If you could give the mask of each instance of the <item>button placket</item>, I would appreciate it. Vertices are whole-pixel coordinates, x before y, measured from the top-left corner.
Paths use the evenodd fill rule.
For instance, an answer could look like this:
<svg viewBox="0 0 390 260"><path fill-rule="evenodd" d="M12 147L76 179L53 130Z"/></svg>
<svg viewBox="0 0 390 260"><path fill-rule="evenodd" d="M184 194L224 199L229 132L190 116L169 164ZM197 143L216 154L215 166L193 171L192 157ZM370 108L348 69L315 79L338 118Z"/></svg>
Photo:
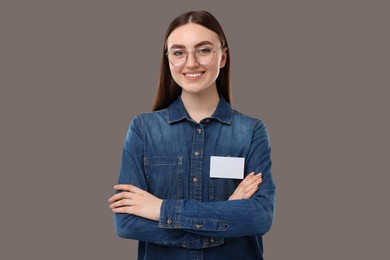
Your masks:
<svg viewBox="0 0 390 260"><path fill-rule="evenodd" d="M201 124L196 124L198 125L194 125L193 132L193 139L190 172L189 181L190 179L190 198L200 201L202 200L202 163L203 159L204 141L204 130Z"/></svg>

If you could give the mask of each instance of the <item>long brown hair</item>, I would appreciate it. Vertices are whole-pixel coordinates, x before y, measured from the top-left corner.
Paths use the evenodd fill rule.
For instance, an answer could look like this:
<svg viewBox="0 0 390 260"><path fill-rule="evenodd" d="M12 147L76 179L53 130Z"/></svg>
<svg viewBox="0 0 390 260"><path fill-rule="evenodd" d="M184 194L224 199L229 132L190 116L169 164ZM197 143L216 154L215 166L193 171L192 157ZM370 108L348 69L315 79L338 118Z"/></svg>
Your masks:
<svg viewBox="0 0 390 260"><path fill-rule="evenodd" d="M215 32L219 36L222 46L227 47L226 54L227 54L226 63L224 67L220 69L220 72L216 81L217 90L219 94L224 97L227 102L231 103L232 98L231 97L230 70L230 60L229 47L225 35L221 26L215 17L207 11L190 11L177 16L170 24L165 35L164 44L160 69L160 77L152 109L155 111L166 108L181 95L181 88L173 79L170 72L168 59L166 55L167 49L167 40L170 34L178 27L189 23L195 23L203 26Z"/></svg>

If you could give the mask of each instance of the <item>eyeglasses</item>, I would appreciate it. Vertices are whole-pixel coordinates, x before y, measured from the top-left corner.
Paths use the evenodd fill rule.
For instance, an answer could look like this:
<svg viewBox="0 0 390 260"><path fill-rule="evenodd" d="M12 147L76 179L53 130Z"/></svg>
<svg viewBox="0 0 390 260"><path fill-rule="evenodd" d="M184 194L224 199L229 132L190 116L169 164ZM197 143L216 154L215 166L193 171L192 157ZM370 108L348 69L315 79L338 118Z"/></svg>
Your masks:
<svg viewBox="0 0 390 260"><path fill-rule="evenodd" d="M187 51L184 49L170 49L166 54L170 63L175 66L181 66L187 61L189 53L193 53L195 58L199 64L203 65L207 65L211 63L212 62L214 57L214 53L218 51L219 49L223 48L223 44L222 46L215 50L212 49L207 47L202 47L191 51Z"/></svg>

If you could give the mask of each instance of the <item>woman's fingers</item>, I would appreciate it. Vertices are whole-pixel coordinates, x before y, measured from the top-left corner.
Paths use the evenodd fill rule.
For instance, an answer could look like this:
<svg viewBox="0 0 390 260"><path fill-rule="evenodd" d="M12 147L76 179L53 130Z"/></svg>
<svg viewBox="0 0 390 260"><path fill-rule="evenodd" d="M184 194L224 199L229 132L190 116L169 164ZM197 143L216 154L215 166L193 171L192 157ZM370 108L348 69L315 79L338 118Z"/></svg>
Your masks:
<svg viewBox="0 0 390 260"><path fill-rule="evenodd" d="M110 204L110 208L114 203L118 203L114 205L119 205L119 202L124 201L130 202L130 200L134 199L135 195L134 193L126 192L122 192L114 195L108 200Z"/></svg>
<svg viewBox="0 0 390 260"><path fill-rule="evenodd" d="M119 185L115 185L114 188L115 190L122 191L136 192L143 191L143 190L133 185L129 184L117 184Z"/></svg>
<svg viewBox="0 0 390 260"><path fill-rule="evenodd" d="M262 179L261 177L257 176L256 178L252 178L250 183L246 183L248 184L244 187L243 188L243 192L246 193L250 192L254 187L259 187L257 186L261 183Z"/></svg>
<svg viewBox="0 0 390 260"><path fill-rule="evenodd" d="M127 198L131 195L131 193L141 194L145 192L145 191L133 185L127 184L120 184L114 186L114 189L121 192L114 195L108 200L111 203L118 200L122 199Z"/></svg>
<svg viewBox="0 0 390 260"><path fill-rule="evenodd" d="M257 191L258 190L258 186L261 184L262 180L261 178L257 180L255 180L257 181L251 184L251 185L247 187L243 195L244 200L245 199L248 199L252 197Z"/></svg>
<svg viewBox="0 0 390 260"><path fill-rule="evenodd" d="M245 179L241 182L233 193L229 198L229 200L248 198L252 197L254 193L258 190L258 186L262 181L262 177L261 173L255 175L252 171L252 173L248 174Z"/></svg>
<svg viewBox="0 0 390 260"><path fill-rule="evenodd" d="M239 191L245 193L252 188L253 185L257 185L258 181L261 180L261 173L260 173L256 175L253 173L252 173L246 177L239 185L238 188Z"/></svg>
<svg viewBox="0 0 390 260"><path fill-rule="evenodd" d="M240 184L241 185L245 187L249 185L250 185L255 182L259 179L261 178L261 173L255 175L253 172L247 176Z"/></svg>
<svg viewBox="0 0 390 260"><path fill-rule="evenodd" d="M113 203L111 203L109 207L112 209L115 208L127 206L131 206L132 204L132 200L130 199L123 199L119 200Z"/></svg>
<svg viewBox="0 0 390 260"><path fill-rule="evenodd" d="M112 212L117 213L122 213L133 214L132 209L131 211L131 207L117 207L119 208L114 208L113 207Z"/></svg>
<svg viewBox="0 0 390 260"><path fill-rule="evenodd" d="M125 191L119 192L121 193L116 194L109 199L110 204L109 206L114 213L121 213L134 214L134 206L138 205L136 200L138 196L138 194L133 192ZM120 190L123 190L123 187L121 187Z"/></svg>
<svg viewBox="0 0 390 260"><path fill-rule="evenodd" d="M244 185L244 186L251 183L252 181L253 183L253 179L255 176L254 172L251 172L250 174L245 177L243 181L240 181L242 182L238 185Z"/></svg>
<svg viewBox="0 0 390 260"><path fill-rule="evenodd" d="M112 203L119 200L129 198L130 196L130 192L122 192L118 193L114 195L111 198L110 197L108 201L111 203Z"/></svg>

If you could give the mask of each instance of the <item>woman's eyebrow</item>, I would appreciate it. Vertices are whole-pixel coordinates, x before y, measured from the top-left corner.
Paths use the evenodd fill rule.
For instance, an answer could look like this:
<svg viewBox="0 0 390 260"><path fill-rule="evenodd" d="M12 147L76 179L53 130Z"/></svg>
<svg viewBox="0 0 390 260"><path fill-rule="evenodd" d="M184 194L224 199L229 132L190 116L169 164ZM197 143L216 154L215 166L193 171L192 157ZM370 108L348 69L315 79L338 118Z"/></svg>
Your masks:
<svg viewBox="0 0 390 260"><path fill-rule="evenodd" d="M212 42L208 41L204 41L197 43L195 46L195 48L205 45L215 45ZM185 46L183 45L177 44L175 44L171 46L170 49L185 49Z"/></svg>

